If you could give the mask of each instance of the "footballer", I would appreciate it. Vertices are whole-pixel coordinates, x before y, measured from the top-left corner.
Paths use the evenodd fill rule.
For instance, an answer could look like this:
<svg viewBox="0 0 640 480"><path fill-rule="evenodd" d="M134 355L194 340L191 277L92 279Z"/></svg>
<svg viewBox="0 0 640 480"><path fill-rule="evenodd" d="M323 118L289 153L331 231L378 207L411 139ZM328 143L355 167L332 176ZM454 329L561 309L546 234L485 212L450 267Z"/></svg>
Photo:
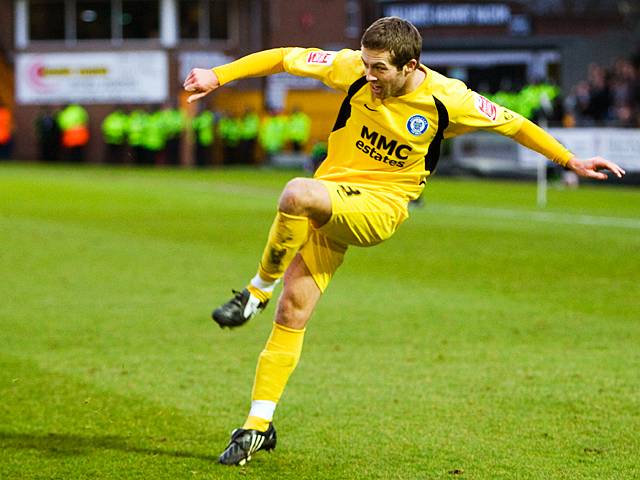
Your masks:
<svg viewBox="0 0 640 480"><path fill-rule="evenodd" d="M219 462L228 465L244 465L258 450L272 450L276 445L276 431L273 424L274 412L289 378L300 358L307 323L317 303L350 246L373 246L389 238L408 217L407 203L418 198L437 166L442 140L479 129L490 131L509 137L583 177L606 180L606 169L621 178L625 172L617 165L601 157L580 160L546 132L517 113L495 104L470 89L461 81L445 77L420 63L422 40L418 30L410 23L394 16L376 20L362 35L360 50L323 51L311 48L278 48L258 52L213 69L193 69L184 82L190 103L235 80L284 72L317 79L346 94L328 141L328 154L312 178L296 178L288 182L280 195L277 211L256 273L245 288L213 312L213 319L222 327L239 327L266 307L278 282L283 278L283 289L277 304L272 332L258 359L249 413L243 426L233 431L229 444L219 457Z"/></svg>

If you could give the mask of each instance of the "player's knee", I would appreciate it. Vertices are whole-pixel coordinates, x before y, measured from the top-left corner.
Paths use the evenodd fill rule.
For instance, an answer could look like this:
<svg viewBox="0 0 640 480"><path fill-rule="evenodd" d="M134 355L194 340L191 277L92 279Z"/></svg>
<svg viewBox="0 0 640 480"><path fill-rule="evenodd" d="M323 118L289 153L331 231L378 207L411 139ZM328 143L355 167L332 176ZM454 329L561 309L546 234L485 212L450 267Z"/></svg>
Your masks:
<svg viewBox="0 0 640 480"><path fill-rule="evenodd" d="M293 215L303 215L307 213L311 202L311 194L308 185L307 186L308 179L296 178L289 181L285 187L280 197L279 204L279 210L285 213Z"/></svg>
<svg viewBox="0 0 640 480"><path fill-rule="evenodd" d="M306 308L301 305L297 305L297 302L292 299L287 298L285 296L281 297L277 308L276 323L294 329L300 329L304 328L307 322L309 315Z"/></svg>

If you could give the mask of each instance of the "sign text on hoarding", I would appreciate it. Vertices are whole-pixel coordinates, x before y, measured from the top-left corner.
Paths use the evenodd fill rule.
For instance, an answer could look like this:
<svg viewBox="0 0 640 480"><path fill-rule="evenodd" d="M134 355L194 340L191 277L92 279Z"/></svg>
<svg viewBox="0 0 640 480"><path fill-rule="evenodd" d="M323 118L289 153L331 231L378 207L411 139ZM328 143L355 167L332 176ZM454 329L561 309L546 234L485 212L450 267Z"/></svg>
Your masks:
<svg viewBox="0 0 640 480"><path fill-rule="evenodd" d="M27 53L17 55L15 73L17 103L22 104L51 104L76 103L92 104L105 103L162 103L168 99L168 62L167 53L160 51L134 52L49 53L35 54Z"/></svg>

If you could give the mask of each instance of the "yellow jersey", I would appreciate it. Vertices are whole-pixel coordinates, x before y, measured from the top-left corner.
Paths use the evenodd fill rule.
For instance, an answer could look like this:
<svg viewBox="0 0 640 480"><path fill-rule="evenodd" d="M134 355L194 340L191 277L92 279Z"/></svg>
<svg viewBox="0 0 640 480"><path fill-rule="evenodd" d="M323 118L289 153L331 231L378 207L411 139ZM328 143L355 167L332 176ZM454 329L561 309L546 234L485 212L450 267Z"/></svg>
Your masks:
<svg viewBox="0 0 640 480"><path fill-rule="evenodd" d="M495 104L467 88L463 82L448 78L420 64L427 76L418 88L407 94L382 100L375 98L366 80L360 51L348 50L333 52L314 49L292 48L284 56L284 70L292 74L316 78L329 86L347 92L328 140L328 155L314 176L319 179L375 186L379 190L401 195L407 199L415 199L420 195L427 177L434 172L439 158L442 139L478 129L490 130L509 136L516 135L524 119L518 114Z"/></svg>

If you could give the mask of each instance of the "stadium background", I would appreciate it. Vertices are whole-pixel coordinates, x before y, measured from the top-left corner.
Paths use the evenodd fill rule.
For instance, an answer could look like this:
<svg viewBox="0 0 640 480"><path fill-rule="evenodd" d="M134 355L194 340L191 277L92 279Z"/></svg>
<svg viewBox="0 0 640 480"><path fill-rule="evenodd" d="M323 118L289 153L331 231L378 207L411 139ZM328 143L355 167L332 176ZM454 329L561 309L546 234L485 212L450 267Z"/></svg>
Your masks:
<svg viewBox="0 0 640 480"><path fill-rule="evenodd" d="M33 126L42 102L58 107L66 103L61 99L31 98L16 101L16 83L27 81L15 67L17 59L23 54L89 53L99 60L101 53L162 52L168 63L159 69L165 85L153 103L179 106L188 109L179 85L190 67L215 65L257 50L284 45L314 46L327 49L357 48L362 28L381 15L396 14L406 17L418 25L424 37L423 62L446 74L464 79L472 88L489 93L499 90L517 91L526 85L540 81L558 85L564 97L587 76L590 63L610 67L617 58L633 58L640 38L638 2L585 0L577 1L404 2L370 0L276 1L244 0L15 0L0 2L0 100L13 107L16 131L13 153L17 159L35 159L37 143ZM298 106L313 117L310 145L325 138L332 125L342 95L312 83L284 77L244 81L209 99L208 108L239 114L249 105L262 113L269 104L288 110ZM89 112L91 137L87 157L96 162L104 161L100 124L117 102L82 102ZM180 163L194 163L191 149L182 149ZM128 100L121 105L136 106L136 100ZM143 72L147 66L143 62L137 66Z"/></svg>
<svg viewBox="0 0 640 480"><path fill-rule="evenodd" d="M640 189L615 181L549 189L546 209L537 208L534 182L442 176L458 149L473 167L501 158L514 167L513 142L469 135L452 145L438 175L428 182L424 203L390 240L372 249L352 249L309 324L304 353L277 412L278 448L273 455L257 455L246 469L229 469L215 464L232 428L244 421L256 359L271 328L273 308L238 331L221 331L210 322L209 311L253 273L283 185L302 171L271 168L150 168L105 164L100 122L117 104L86 102L92 135L86 165L31 161L37 156L34 121L42 105L15 99L26 80L16 73L25 58L91 54L101 61L134 55L141 73L158 70L158 56L168 59L163 75L137 86L136 95L152 94L159 83L167 86L162 102L184 105L181 70L277 45L314 45L326 48L357 47L361 29L380 14L398 12L424 24L424 63L466 79L475 89L516 88L541 79L558 83L566 99L588 75L591 63L610 69L619 58L634 60L639 37L637 1L566 0L472 2L79 0L0 0L0 100L10 105L16 118L14 160L0 163L0 479L186 479L532 479L637 479L640 454L640 310ZM277 80L246 80L208 98L207 107L217 111L282 102L286 109L298 103L313 118L313 139L323 139L333 123L341 95L280 75ZM619 128L613 116L606 121L583 118L611 147L620 147L625 161L637 161L637 128ZM29 91L50 107L65 102ZM118 9L123 16L102 15Z"/></svg>

